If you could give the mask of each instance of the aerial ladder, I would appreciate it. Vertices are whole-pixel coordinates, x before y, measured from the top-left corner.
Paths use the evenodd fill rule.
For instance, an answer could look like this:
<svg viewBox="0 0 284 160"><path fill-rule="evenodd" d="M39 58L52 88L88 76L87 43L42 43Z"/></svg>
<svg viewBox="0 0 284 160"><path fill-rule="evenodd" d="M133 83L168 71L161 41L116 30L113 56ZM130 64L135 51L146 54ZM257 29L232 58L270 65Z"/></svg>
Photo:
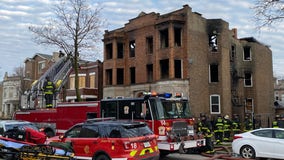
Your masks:
<svg viewBox="0 0 284 160"><path fill-rule="evenodd" d="M39 108L43 108L44 102L43 104L44 98L44 94L42 90L45 81L47 76L56 86L56 91L60 91L68 79L68 77L72 69L72 62L71 58L68 57L70 56L63 56L48 69L40 78L32 83L31 87L32 88L25 93L27 94L22 95L21 102L21 109L35 109L39 104ZM37 103L40 102L41 100L41 103Z"/></svg>

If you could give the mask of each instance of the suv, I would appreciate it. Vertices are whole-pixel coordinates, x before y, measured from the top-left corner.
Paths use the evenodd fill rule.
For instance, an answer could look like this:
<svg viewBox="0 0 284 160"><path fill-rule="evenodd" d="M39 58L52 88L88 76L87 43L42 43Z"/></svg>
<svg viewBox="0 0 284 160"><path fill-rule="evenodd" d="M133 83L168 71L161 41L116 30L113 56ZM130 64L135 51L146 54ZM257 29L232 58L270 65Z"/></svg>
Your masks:
<svg viewBox="0 0 284 160"><path fill-rule="evenodd" d="M93 120L89 120L83 123L80 123L72 127L62 136L60 136L49 138L47 143L62 142L71 142L73 149L76 158L81 159L104 160L118 159L133 160L147 159L152 160L159 160L159 151L157 145L157 137L153 133L146 123L142 122L125 121L117 120L111 120L101 121Z"/></svg>

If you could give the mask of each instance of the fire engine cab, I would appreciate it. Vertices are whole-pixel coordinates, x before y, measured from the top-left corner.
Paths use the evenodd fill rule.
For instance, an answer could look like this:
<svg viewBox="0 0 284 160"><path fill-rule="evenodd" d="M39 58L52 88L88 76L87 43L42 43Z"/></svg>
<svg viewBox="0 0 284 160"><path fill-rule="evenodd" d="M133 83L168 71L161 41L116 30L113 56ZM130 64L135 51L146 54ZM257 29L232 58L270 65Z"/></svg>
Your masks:
<svg viewBox="0 0 284 160"><path fill-rule="evenodd" d="M115 117L118 119L122 119L137 120L147 122L149 126L156 135L158 135L158 147L161 152L167 154L167 153L176 152L185 153L187 149L200 147L205 145L205 138L196 136L194 129L194 120L192 117L189 105L188 100L183 98L179 96L172 97L172 94L168 93L162 94L148 93L143 96L145 97L137 98L123 98L121 97L113 99L105 99L101 100L101 117Z"/></svg>

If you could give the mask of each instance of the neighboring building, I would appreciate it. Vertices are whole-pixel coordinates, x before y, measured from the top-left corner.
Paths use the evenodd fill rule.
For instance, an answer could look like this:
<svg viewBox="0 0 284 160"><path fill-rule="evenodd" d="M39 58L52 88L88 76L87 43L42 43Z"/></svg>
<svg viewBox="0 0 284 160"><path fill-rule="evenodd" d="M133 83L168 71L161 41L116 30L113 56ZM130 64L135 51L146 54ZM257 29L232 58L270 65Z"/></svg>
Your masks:
<svg viewBox="0 0 284 160"><path fill-rule="evenodd" d="M111 31L105 31L103 42L104 42L104 62L103 66L104 70L103 91L104 97L115 97L119 96L130 97L135 97L139 95L144 91L169 92L173 93L180 92L190 100L190 106L195 117L198 117L200 113L205 113L213 117L227 114L231 115L238 114L243 118L246 113L255 116L260 125L269 125L268 119L274 117L273 101L272 58L271 50L266 46L260 43L252 37L246 38L238 39L237 34L237 29L230 30L227 22L221 19L204 19L201 14L194 12L188 5L184 5L183 8L167 14L162 15L153 12L148 14L141 12L138 17L131 19L124 27Z"/></svg>
<svg viewBox="0 0 284 160"><path fill-rule="evenodd" d="M3 105L2 107L3 103L3 83L4 82L0 81L0 111L1 109L0 116L0 120L3 116L3 112L2 111Z"/></svg>
<svg viewBox="0 0 284 160"><path fill-rule="evenodd" d="M281 115L281 117L284 117L284 79L275 79L274 84L274 104L276 112L275 114L277 115Z"/></svg>
<svg viewBox="0 0 284 160"><path fill-rule="evenodd" d="M21 83L21 78L18 76L8 76L8 74L6 71L2 84L3 90L2 97L2 104L1 102L2 108L1 110L2 114L1 118L6 119L11 118L15 110L19 107L20 103L20 96L19 92Z"/></svg>

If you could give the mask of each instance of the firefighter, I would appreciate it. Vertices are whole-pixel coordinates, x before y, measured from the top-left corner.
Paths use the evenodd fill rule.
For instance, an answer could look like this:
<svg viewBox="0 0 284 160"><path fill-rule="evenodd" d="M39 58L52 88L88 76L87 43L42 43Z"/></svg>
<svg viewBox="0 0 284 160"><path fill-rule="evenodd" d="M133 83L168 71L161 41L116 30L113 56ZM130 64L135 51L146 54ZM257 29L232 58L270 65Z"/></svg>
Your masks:
<svg viewBox="0 0 284 160"><path fill-rule="evenodd" d="M221 115L218 115L218 116L214 123L214 132L216 143L217 144L222 144L224 131L224 124L223 119Z"/></svg>
<svg viewBox="0 0 284 160"><path fill-rule="evenodd" d="M211 154L215 152L214 150L214 146L212 142L212 138L213 134L212 131L212 127L211 122L207 120L207 118L205 114L201 114L200 117L200 122L198 124L198 133L204 135L206 141L206 145L205 147L206 153L207 153Z"/></svg>
<svg viewBox="0 0 284 160"><path fill-rule="evenodd" d="M231 133L231 122L229 118L229 115L225 115L224 118L223 122L224 126L224 136L223 141L228 142L230 141Z"/></svg>
<svg viewBox="0 0 284 160"><path fill-rule="evenodd" d="M248 115L245 116L244 125L244 132L246 132L252 130L253 130L253 123L251 119L250 119Z"/></svg>
<svg viewBox="0 0 284 160"><path fill-rule="evenodd" d="M280 118L280 116L278 115L276 115L274 121L272 123L272 128L279 128L279 124L278 123L280 122L278 122Z"/></svg>
<svg viewBox="0 0 284 160"><path fill-rule="evenodd" d="M232 123L232 129L233 135L236 134L242 133L241 132L241 128L240 119L238 114L234 114L233 116Z"/></svg>
<svg viewBox="0 0 284 160"><path fill-rule="evenodd" d="M53 98L55 89L55 85L54 84L47 75L46 79L45 83L44 81L43 90L45 95L46 107L47 108L52 108L53 106Z"/></svg>

